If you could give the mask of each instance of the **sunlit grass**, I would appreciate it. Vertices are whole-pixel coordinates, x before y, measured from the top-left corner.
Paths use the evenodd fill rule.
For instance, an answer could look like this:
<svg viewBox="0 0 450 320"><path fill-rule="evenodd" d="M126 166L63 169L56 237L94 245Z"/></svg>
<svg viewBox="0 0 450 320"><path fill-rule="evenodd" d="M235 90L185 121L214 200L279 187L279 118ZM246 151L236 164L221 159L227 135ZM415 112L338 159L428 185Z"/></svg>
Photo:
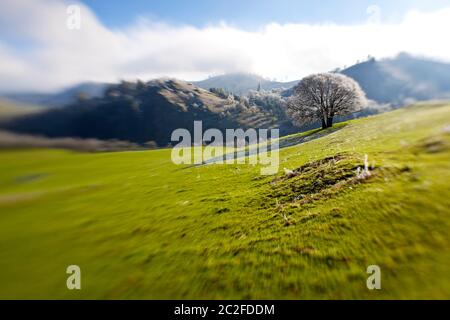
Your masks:
<svg viewBox="0 0 450 320"><path fill-rule="evenodd" d="M260 166L238 165L176 166L170 160L171 149L137 152L99 153L92 154L53 150L4 151L0 153L0 298L259 298L263 299L352 298L449 298L450 228L450 166L449 135L443 128L450 123L450 105L422 105L350 122L338 130L317 139L280 150L280 172L274 176L260 176ZM292 170L337 154L347 155L343 163L334 165L325 162L295 178L284 180L284 167ZM363 162L365 153L375 168L372 178L359 182L346 181L348 173ZM66 287L66 267L72 264L80 265L82 274L82 291L69 291ZM382 290L369 291L366 287L366 267L372 264L380 265L382 274Z"/></svg>

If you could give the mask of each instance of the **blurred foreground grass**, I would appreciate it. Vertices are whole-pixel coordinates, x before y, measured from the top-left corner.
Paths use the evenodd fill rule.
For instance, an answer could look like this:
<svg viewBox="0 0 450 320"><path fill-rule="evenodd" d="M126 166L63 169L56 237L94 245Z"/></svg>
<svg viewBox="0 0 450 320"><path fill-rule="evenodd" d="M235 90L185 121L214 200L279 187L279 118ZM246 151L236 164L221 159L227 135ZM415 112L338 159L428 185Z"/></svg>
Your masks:
<svg viewBox="0 0 450 320"><path fill-rule="evenodd" d="M450 104L422 104L373 117L351 121L341 129L323 137L280 151L280 170L277 176L261 176L258 165L210 165L188 168L172 164L169 150L88 154L54 150L0 151L0 298L171 299L256 298L260 299L359 298L450 298L450 209ZM372 264L380 265L382 275L382 290L369 291L366 287L366 267ZM66 267L72 264L81 266L82 291L66 289ZM353 173L357 166L362 166L365 153L374 169L367 180L354 181ZM293 170L302 166L301 174L290 179L284 176L283 167ZM335 159L318 161L330 156Z"/></svg>

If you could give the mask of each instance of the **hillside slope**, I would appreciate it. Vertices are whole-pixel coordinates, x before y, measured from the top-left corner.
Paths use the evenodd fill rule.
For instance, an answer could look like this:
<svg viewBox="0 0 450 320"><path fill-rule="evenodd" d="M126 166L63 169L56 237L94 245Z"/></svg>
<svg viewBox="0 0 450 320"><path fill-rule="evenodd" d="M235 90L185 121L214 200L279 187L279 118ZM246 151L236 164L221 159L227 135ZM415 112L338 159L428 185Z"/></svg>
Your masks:
<svg viewBox="0 0 450 320"><path fill-rule="evenodd" d="M353 66L342 71L342 73L355 79L361 86L366 93L368 98L381 103L388 103L401 104L411 100L450 99L450 64L419 58L403 53L392 59L370 60Z"/></svg>
<svg viewBox="0 0 450 320"><path fill-rule="evenodd" d="M421 57L417 57L406 53L402 53L395 57L378 60L371 59L351 66L339 72L354 78L362 86L369 98L380 103L389 103L400 104L410 100L422 100L450 98L450 64ZM100 98L109 85L105 83L85 82L67 88L54 93L33 93L25 92L2 94L3 97L20 104L28 104L47 107L61 107L76 103L80 96L91 98ZM291 90L300 80L285 82L273 81L251 73L231 73L210 77L200 81L192 81L193 85L208 90L212 88L220 88L239 96L248 94L250 90L255 90L259 87L263 90L270 91L274 89L283 89L286 96L292 94Z"/></svg>
<svg viewBox="0 0 450 320"><path fill-rule="evenodd" d="M223 130L227 128L266 128L281 127L282 133L292 129L292 125L284 120L280 122L275 114L261 108L244 106L233 99L225 99L208 91L182 81L170 79L160 79L145 83L141 82L124 82L120 84L109 86L102 98L86 99L64 108L52 109L42 113L16 118L11 121L0 125L2 129L20 133L32 134L53 137L93 138L105 140L112 139L142 143L154 141L160 146L165 146L170 143L171 133L178 128L185 128L193 132L193 120L202 120L204 129L215 128Z"/></svg>
<svg viewBox="0 0 450 320"><path fill-rule="evenodd" d="M108 86L106 83L86 82L69 87L66 89L53 93L35 93L25 92L6 94L5 97L19 104L29 104L42 107L63 107L77 102L78 98L82 96L93 98L101 97Z"/></svg>
<svg viewBox="0 0 450 320"><path fill-rule="evenodd" d="M369 99L382 103L390 103L399 105L416 100L445 99L450 98L450 64L414 56L406 53L402 53L395 57L378 60L372 59L351 66L339 72L351 77L357 81L366 93ZM201 81L193 83L205 89L214 88L222 88L237 95L246 94L251 90L255 90L260 86L262 90L281 89L286 89L283 94L287 96L292 94L292 89L300 80L288 82L281 82L271 81L256 75L240 73L212 77Z"/></svg>
<svg viewBox="0 0 450 320"><path fill-rule="evenodd" d="M0 97L0 122L4 122L21 116L35 114L46 110L44 108L31 105L24 104L20 104Z"/></svg>
<svg viewBox="0 0 450 320"><path fill-rule="evenodd" d="M89 154L60 151L4 151L0 153L0 244L0 298L80 298L129 299L135 298L172 299L256 298L265 299L357 298L362 299L409 298L444 299L450 298L450 279L447 274L450 261L450 130L450 104L414 106L367 118L351 121L335 132L280 151L280 172L275 176L260 176L259 165L210 165L195 167L175 166L170 159L170 150ZM80 265L82 275L82 290L67 290L65 269L70 264ZM375 264L381 266L382 290L368 290L366 267ZM356 179L356 171L367 153L371 168L371 177ZM282 168L294 170L295 176L287 177Z"/></svg>

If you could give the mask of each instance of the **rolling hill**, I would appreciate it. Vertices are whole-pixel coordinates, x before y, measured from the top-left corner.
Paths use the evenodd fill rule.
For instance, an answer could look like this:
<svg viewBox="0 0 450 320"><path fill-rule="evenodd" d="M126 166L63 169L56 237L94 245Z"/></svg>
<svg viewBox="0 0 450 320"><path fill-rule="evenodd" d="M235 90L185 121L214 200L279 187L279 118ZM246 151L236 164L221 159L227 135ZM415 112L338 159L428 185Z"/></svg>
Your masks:
<svg viewBox="0 0 450 320"><path fill-rule="evenodd" d="M374 59L361 63L355 65L340 72L355 79L361 86L366 93L367 97L380 103L391 103L399 105L414 101L421 101L435 99L446 99L450 98L450 64L414 57L405 53L403 53L392 59L374 60Z"/></svg>
<svg viewBox="0 0 450 320"><path fill-rule="evenodd" d="M436 99L446 99L450 97L450 64L410 55L406 53L401 53L397 57L378 60L372 59L359 63L340 71L340 72L353 78L361 85L369 98L380 103L391 103L397 105L412 101ZM289 89L296 85L300 80L285 82L272 81L257 75L248 73L233 73L210 77L201 81L191 81L194 85L207 90L211 88L221 88L235 95L246 95L249 91L259 89L269 91L273 89L285 90L284 95L288 96L292 93ZM34 93L24 93L2 94L3 97L20 104L27 104L50 107L61 107L76 103L80 95L89 98L98 98L102 97L109 84L102 83L86 82L52 94Z"/></svg>
<svg viewBox="0 0 450 320"><path fill-rule="evenodd" d="M389 58L378 60L372 59L356 64L339 72L351 77L359 83L370 99L380 103L391 103L398 106L410 102L437 99L450 99L450 64L410 55L406 53L402 53L394 58ZM274 82L252 74L239 73L218 76L194 83L203 88L221 88L238 95L245 94L252 90L256 90L260 84L262 90L278 89L282 88L287 89L284 95L288 96L293 93L289 89L296 85L300 80L288 82Z"/></svg>
<svg viewBox="0 0 450 320"><path fill-rule="evenodd" d="M6 94L2 95L13 102L21 104L29 104L42 107L63 107L77 102L80 97L87 98L94 98L101 97L108 86L106 83L85 82L54 93L34 93L26 92Z"/></svg>
<svg viewBox="0 0 450 320"><path fill-rule="evenodd" d="M170 141L171 133L178 128L193 130L193 120L201 120L205 130L209 128L217 128L221 130L228 128L280 128L282 134L290 133L295 130L291 123L285 118L280 119L278 109L277 113L254 106L243 105L233 97L225 98L211 92L182 81L173 79L160 79L147 82L123 82L119 84L109 86L103 97L99 98L81 100L64 108L55 108L36 114L15 118L8 122L1 123L0 128L19 133L42 135L48 137L94 138L104 140L115 139L142 144L152 140L160 146L166 146Z"/></svg>
<svg viewBox="0 0 450 320"><path fill-rule="evenodd" d="M41 112L46 109L41 107L20 103L15 102L17 101L11 101L4 98L0 98L0 123L22 116L35 114Z"/></svg>
<svg viewBox="0 0 450 320"><path fill-rule="evenodd" d="M191 83L173 79L158 79L147 82L124 82L117 84L86 83L52 95L39 95L17 94L11 97L17 100L0 100L0 129L22 134L38 135L51 138L63 138L113 140L142 144L152 141L161 146L169 145L171 132L178 127L192 130L193 120L202 120L205 128L217 128L221 130L228 128L279 128L282 135L298 131L288 119L283 108L283 99L292 94L292 88L298 81L286 83L274 82L252 74L237 73L209 78L203 81ZM340 72L355 79L361 86L369 99L374 100L373 107L356 114L337 119L338 121L377 113L385 109L384 104L388 104L398 107L415 101L450 98L450 64L418 58L404 53L394 58L379 60L372 59L355 65ZM263 93L267 90L284 88L277 97L258 97L254 94ZM24 103L16 101L33 102L43 105L53 106L53 108L23 107ZM202 88L221 88L226 90L207 90ZM249 91L260 87L262 92ZM316 127L312 125L301 129L305 130ZM243 99L235 94L247 94Z"/></svg>
<svg viewBox="0 0 450 320"><path fill-rule="evenodd" d="M447 299L450 288L448 269L450 262L450 163L450 104L421 104L367 118L348 121L332 132L300 134L310 136L309 141L280 150L280 172L274 176L260 176L260 165L234 165L176 166L171 162L170 149L139 152L123 152L90 154L53 150L2 151L0 155L0 240L1 298L102 299L401 299ZM82 290L67 290L65 269L72 264L81 266ZM382 290L368 290L366 268L374 263L381 268ZM370 163L370 177L358 178L355 171L363 165L366 154ZM282 168L291 169L294 174L286 175Z"/></svg>

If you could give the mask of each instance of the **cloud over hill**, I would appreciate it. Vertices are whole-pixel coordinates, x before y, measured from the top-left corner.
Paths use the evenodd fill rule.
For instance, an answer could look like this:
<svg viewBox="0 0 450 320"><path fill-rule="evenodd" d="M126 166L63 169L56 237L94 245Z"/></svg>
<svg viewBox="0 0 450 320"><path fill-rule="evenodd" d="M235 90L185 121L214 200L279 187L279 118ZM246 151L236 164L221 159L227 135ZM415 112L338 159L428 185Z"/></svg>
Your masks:
<svg viewBox="0 0 450 320"><path fill-rule="evenodd" d="M360 25L314 24L297 23L289 24L271 23L255 31L248 31L222 23L200 28L187 25L174 25L141 18L131 25L120 29L111 29L105 26L87 6L78 3L81 9L81 30L69 30L66 26L68 2L56 0L37 0L32 2L23 0L3 0L0 7L0 92L27 90L49 90L84 81L114 82L120 79L150 78L168 76L191 80L202 79L209 75L236 72L251 72L280 81L295 80L314 72L328 71L338 66L350 65L369 54L378 58L396 55L399 51L405 51L418 55L431 55L444 60L450 60L450 44L435 30L450 30L450 8L429 12L410 11L399 24L369 22Z"/></svg>

